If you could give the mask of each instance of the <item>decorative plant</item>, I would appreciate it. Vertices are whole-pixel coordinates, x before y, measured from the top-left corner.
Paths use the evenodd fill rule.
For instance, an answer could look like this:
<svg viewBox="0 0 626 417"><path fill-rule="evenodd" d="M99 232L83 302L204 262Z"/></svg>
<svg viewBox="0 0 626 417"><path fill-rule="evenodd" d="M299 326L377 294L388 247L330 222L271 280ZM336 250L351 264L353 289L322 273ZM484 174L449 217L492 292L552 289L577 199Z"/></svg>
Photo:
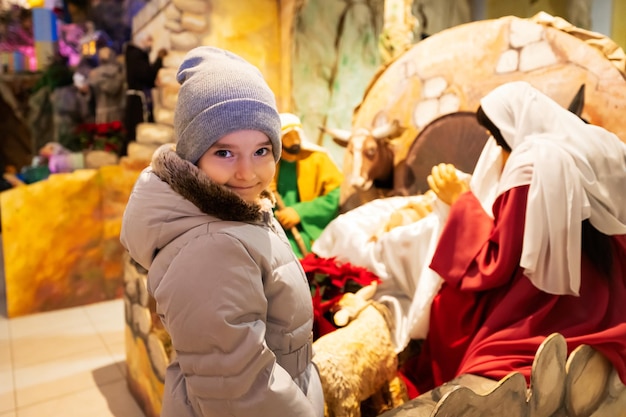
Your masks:
<svg viewBox="0 0 626 417"><path fill-rule="evenodd" d="M117 153L121 147L126 133L121 121L111 121L113 122L99 124L89 123L79 125L77 129L77 135L80 141L82 150L102 150Z"/></svg>
<svg viewBox="0 0 626 417"><path fill-rule="evenodd" d="M309 254L300 260L310 285L314 310L314 335L315 339L336 329L335 325L332 320L333 308L345 292L356 292L361 288L375 282L380 283L380 278L366 269L347 263L340 263L334 258L321 258L313 254Z"/></svg>

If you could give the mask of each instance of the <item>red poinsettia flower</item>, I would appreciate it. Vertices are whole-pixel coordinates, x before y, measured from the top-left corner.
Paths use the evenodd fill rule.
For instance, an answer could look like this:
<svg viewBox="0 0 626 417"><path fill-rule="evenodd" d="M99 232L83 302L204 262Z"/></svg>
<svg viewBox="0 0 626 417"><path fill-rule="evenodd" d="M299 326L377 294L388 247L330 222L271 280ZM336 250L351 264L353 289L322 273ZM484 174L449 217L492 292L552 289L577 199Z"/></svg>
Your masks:
<svg viewBox="0 0 626 417"><path fill-rule="evenodd" d="M87 150L103 150L116 153L119 150L126 132L121 121L114 121L107 123L102 123L98 124L92 123L81 124L77 129L77 133L82 149Z"/></svg>
<svg viewBox="0 0 626 417"><path fill-rule="evenodd" d="M112 121L110 124L110 129L114 131L121 131L123 130L123 126L121 121Z"/></svg>
<svg viewBox="0 0 626 417"><path fill-rule="evenodd" d="M375 282L380 283L380 278L364 268L355 266L349 263L340 263L334 258L321 258L313 254L309 254L300 260L309 282L311 288L314 311L314 337L316 338L336 329L331 317L335 305L345 292L356 292L361 288Z"/></svg>
<svg viewBox="0 0 626 417"><path fill-rule="evenodd" d="M315 340L320 337L335 330L337 326L327 317L332 313L331 308L338 302L341 297L341 294L328 301L323 301L322 298L320 288L316 286L315 292L312 298L314 314L314 326L313 331Z"/></svg>
<svg viewBox="0 0 626 417"><path fill-rule="evenodd" d="M108 134L109 130L109 125L107 124L99 124L95 125L97 126L96 134L103 136Z"/></svg>

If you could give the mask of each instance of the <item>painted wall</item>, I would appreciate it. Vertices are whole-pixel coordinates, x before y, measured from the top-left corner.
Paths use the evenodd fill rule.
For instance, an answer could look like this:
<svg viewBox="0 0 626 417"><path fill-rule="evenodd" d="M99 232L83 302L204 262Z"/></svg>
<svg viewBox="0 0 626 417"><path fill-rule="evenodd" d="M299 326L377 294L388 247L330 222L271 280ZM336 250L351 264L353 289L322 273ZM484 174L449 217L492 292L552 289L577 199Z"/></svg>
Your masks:
<svg viewBox="0 0 626 417"><path fill-rule="evenodd" d="M624 49L626 50L626 23L623 21L626 17L626 0L612 0L613 5L611 33L611 38L617 43ZM608 0L604 0L604 2L608 2Z"/></svg>
<svg viewBox="0 0 626 417"><path fill-rule="evenodd" d="M498 0L485 0L486 6L486 14L485 18L492 19L510 15L521 17L530 17L541 11L549 13L553 15L563 17L567 16L566 0L538 0L534 1L528 0L511 2Z"/></svg>
<svg viewBox="0 0 626 417"><path fill-rule="evenodd" d="M530 17L541 11L547 12L552 15L561 17L578 27L594 31L609 37L626 50L626 26L623 21L626 16L626 0L528 0L512 2L505 2L498 0L473 0L471 3L473 20L489 19L512 15L520 17Z"/></svg>
<svg viewBox="0 0 626 417"><path fill-rule="evenodd" d="M383 67L378 37L382 33L385 0L238 0L153 0L133 20L133 33L150 32L155 38L154 53L161 45L171 51L164 61L165 70L160 74L162 99L155 102L157 123L170 124L177 87L171 80L183 55L193 44L179 41L198 38L196 44L213 45L232 50L259 67L276 95L280 111L292 112L300 116L308 139L327 148L340 166L344 150L319 130L320 125L350 130L355 109L361 101L367 87ZM439 0L425 5L423 12L428 23L427 28L437 31L470 21L469 1ZM189 16L208 20L206 27L189 30ZM203 13L196 11L203 7Z"/></svg>
<svg viewBox="0 0 626 417"><path fill-rule="evenodd" d="M353 111L361 101L366 87L382 63L378 50L378 38L382 29L383 0L375 0L354 2L310 0L300 11L295 18L292 45L292 91L288 110L300 116L306 133L310 140L328 148L337 163L341 164L343 149L319 132L318 126L328 126L350 129Z"/></svg>
<svg viewBox="0 0 626 417"><path fill-rule="evenodd" d="M13 317L88 304L121 297L124 288L121 258L124 250L119 241L122 217L128 196L140 171L125 169L121 164L94 169L77 170L73 173L55 174L45 180L29 185L16 187L0 194L0 201L6 287L7 315Z"/></svg>
<svg viewBox="0 0 626 417"><path fill-rule="evenodd" d="M276 0L212 0L209 24L210 31L201 38L200 44L205 45L215 45L225 49L234 51L257 66L265 76L266 80L277 96L277 100L280 104L283 93L280 87L280 35L279 6Z"/></svg>

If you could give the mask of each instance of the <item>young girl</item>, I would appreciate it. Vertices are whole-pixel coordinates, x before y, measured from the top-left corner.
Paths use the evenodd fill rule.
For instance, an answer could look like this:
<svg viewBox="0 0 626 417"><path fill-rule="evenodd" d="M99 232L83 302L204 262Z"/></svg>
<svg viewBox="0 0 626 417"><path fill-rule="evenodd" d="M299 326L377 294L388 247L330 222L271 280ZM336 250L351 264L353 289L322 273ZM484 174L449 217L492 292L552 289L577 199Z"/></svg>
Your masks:
<svg viewBox="0 0 626 417"><path fill-rule="evenodd" d="M178 144L163 146L155 152L151 165L142 172L131 195L123 219L121 240L133 259L148 270L148 288L156 303L156 310L171 338L176 357L168 367L161 415L165 417L202 416L323 416L323 398L319 376L311 361L313 312L308 281L282 229L272 214L273 199L267 189L273 177L281 152L280 121L273 94L257 68L230 52L210 47L200 47L188 52L176 76L181 86L176 107L174 125Z"/></svg>

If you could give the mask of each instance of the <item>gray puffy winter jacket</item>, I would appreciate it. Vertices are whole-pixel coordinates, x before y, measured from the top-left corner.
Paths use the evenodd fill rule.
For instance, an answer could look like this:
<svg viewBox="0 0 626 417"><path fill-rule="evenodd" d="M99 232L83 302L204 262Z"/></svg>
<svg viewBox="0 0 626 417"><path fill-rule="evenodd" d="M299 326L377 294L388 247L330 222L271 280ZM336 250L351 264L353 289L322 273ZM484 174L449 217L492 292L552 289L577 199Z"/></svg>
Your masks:
<svg viewBox="0 0 626 417"><path fill-rule="evenodd" d="M229 190L212 182L197 167L178 157L170 145L164 145L155 153L151 167L145 169L137 180L123 217L121 240L132 258L148 270L148 288L156 303L157 312L170 336L177 355L167 370L161 417L208 416L299 416L322 416L323 402L318 375L311 362L313 313L309 286L299 261L294 255L283 231L273 216L269 198L266 207L247 203Z"/></svg>

